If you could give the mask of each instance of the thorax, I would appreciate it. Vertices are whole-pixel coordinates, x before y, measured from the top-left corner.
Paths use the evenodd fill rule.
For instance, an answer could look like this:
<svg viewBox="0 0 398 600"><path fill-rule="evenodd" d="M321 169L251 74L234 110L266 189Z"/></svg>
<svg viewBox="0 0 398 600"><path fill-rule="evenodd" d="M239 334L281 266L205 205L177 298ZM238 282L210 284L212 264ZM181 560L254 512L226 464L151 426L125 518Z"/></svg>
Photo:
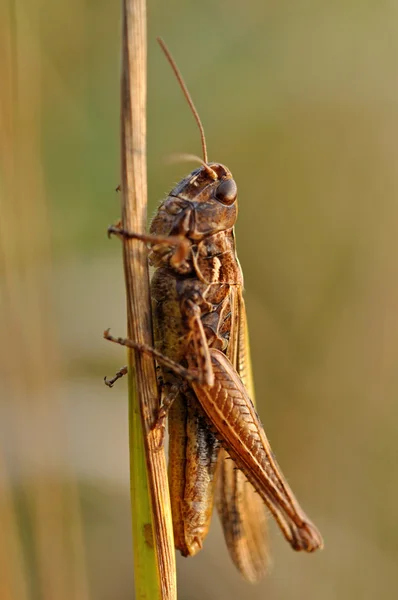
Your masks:
<svg viewBox="0 0 398 600"><path fill-rule="evenodd" d="M209 346L218 348L225 351L228 345L231 317L233 310L233 293L237 286L243 286L242 274L236 255L233 231L229 230L207 237L196 244L192 244L188 258L186 272L182 274L170 267L170 257L161 248L159 253L152 251L150 257L152 263L156 268L151 283L153 310L155 344L160 351L179 363L183 362L189 333L181 308L184 300L191 299L200 307L202 321Z"/></svg>

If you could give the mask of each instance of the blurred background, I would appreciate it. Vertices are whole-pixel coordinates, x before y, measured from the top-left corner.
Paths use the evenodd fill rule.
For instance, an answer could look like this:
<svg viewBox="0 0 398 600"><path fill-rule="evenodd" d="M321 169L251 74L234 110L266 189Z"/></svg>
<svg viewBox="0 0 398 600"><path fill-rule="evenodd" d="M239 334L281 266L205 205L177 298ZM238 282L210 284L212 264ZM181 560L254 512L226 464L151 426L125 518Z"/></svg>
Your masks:
<svg viewBox="0 0 398 600"><path fill-rule="evenodd" d="M166 163L171 153L200 153L200 140L194 121L154 37L164 37L185 77L206 129L209 158L227 164L239 185L238 253L244 272L259 413L279 461L300 502L324 534L325 550L314 555L294 554L272 523L273 570L257 587L245 583L230 563L216 515L203 551L194 559L178 559L179 597L186 600L234 598L280 600L291 598L333 600L395 598L397 585L398 525L396 510L398 493L398 358L398 204L398 81L396 65L398 46L398 7L395 2L237 1L148 0L148 178L151 215L164 195L195 165ZM130 530L126 381L108 390L101 380L125 364L125 353L101 338L106 326L121 335L125 332L125 305L120 244L107 239L105 228L119 216L119 89L120 17L118 4L104 2L5 0L0 4L0 371L0 600L127 599L134 595Z"/></svg>

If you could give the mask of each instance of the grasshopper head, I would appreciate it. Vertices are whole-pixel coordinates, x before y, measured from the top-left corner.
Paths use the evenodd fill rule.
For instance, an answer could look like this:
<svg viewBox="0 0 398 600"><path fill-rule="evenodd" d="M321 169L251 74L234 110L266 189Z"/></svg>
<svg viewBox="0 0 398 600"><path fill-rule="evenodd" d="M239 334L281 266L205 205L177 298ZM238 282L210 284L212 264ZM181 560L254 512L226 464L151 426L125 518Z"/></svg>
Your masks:
<svg viewBox="0 0 398 600"><path fill-rule="evenodd" d="M218 163L209 163L208 165L198 168L180 182L170 193L160 206L151 224L150 233L158 235L182 235L194 241L198 241L213 234L230 229L234 226L237 216L237 187L230 171L224 166Z"/></svg>

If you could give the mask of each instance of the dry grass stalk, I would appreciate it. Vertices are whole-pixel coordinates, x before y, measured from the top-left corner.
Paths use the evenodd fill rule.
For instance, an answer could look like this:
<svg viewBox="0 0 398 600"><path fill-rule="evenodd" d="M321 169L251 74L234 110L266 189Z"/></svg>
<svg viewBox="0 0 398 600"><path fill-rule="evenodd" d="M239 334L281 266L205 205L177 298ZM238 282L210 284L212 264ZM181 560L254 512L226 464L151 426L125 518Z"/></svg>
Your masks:
<svg viewBox="0 0 398 600"><path fill-rule="evenodd" d="M137 597L157 597L171 599L176 597L175 560L165 454L159 447L159 438L152 429L158 410L158 390L153 359L129 350L129 402L131 486L136 588ZM145 0L123 0L121 119L122 224L125 229L140 233L145 231L147 211L146 150L146 5ZM124 239L123 244L124 267L127 302L128 337L143 343L152 344L152 332L147 251L142 242ZM153 518L152 525L153 537L149 536L151 519L147 498L146 481L148 485ZM144 454L138 443L143 433ZM158 590L154 586L153 577L158 580Z"/></svg>

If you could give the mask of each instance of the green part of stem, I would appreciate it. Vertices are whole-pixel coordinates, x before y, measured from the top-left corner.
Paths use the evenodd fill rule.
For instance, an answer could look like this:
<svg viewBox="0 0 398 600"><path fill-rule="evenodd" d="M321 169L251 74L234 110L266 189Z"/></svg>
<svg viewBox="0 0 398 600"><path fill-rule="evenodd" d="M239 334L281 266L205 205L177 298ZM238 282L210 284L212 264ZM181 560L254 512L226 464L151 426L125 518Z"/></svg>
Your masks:
<svg viewBox="0 0 398 600"><path fill-rule="evenodd" d="M153 543L153 530L151 505L146 466L144 441L140 410L140 404L135 381L133 352L129 349L128 354L129 371L128 376L129 422L130 485L131 509L135 582L136 599L149 600L162 598L158 572L156 550Z"/></svg>

